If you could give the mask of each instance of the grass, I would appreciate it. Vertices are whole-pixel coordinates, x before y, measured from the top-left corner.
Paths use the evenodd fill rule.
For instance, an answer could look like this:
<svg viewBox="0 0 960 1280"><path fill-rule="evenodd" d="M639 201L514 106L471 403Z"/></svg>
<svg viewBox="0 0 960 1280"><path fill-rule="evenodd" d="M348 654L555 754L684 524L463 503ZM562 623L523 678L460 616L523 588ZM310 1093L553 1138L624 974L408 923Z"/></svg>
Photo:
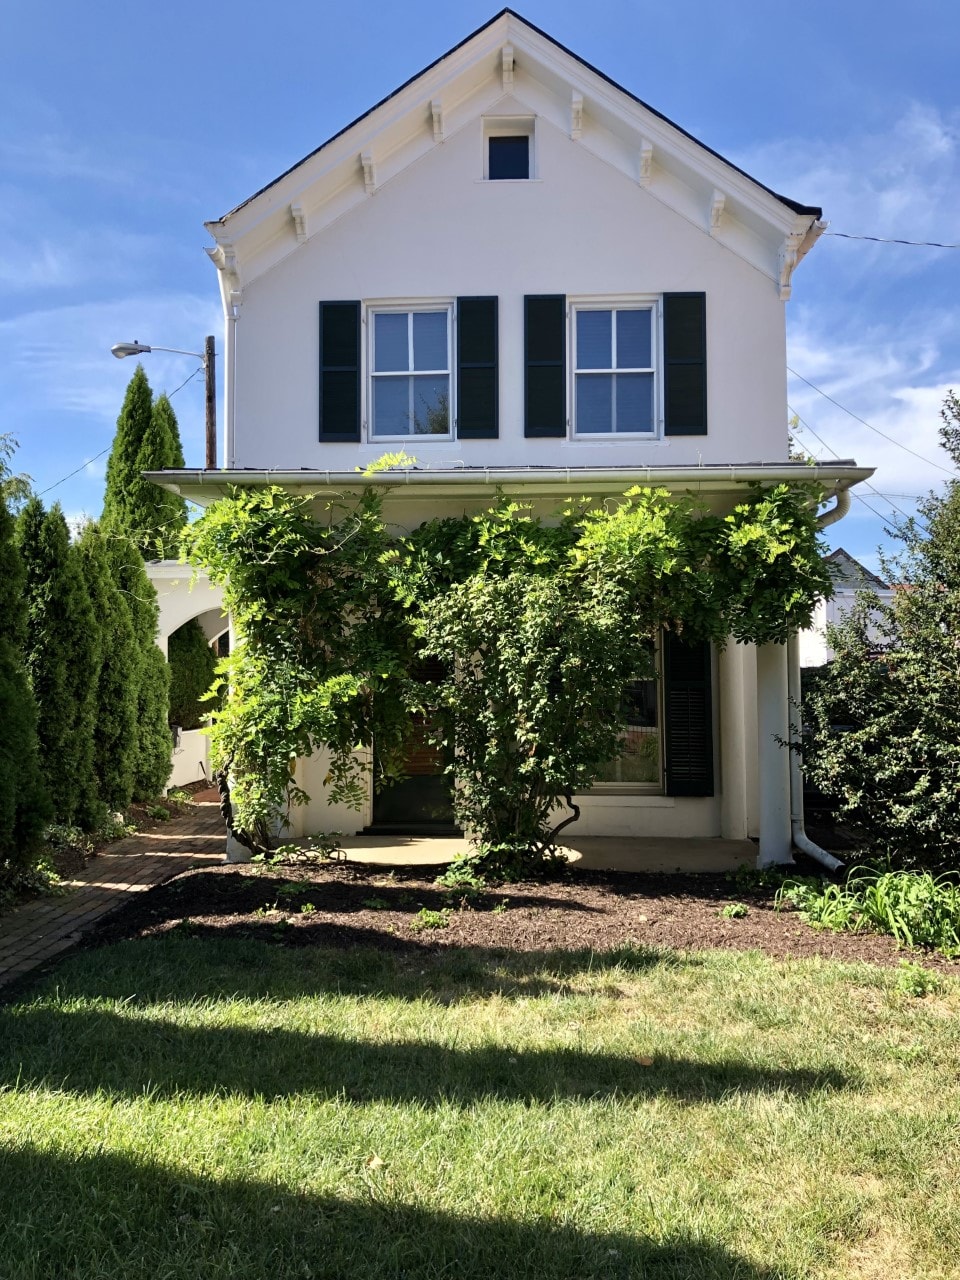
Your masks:
<svg viewBox="0 0 960 1280"><path fill-rule="evenodd" d="M920 999L895 971L817 961L778 963L755 953L680 954L631 946L603 954L288 949L234 939L214 941L177 934L76 954L17 1003L0 1009L0 1272L5 1280L104 1280L108 1277L223 1280L299 1277L578 1280L932 1278L960 1275L957 1124L960 1119L960 983L943 978Z"/></svg>

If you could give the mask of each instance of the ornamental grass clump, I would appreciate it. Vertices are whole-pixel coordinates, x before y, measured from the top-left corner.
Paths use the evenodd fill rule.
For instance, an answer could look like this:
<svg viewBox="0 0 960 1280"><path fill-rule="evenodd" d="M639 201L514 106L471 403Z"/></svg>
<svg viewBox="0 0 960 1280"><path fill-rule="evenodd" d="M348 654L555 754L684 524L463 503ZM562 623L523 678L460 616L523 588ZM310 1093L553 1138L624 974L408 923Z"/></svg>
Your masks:
<svg viewBox="0 0 960 1280"><path fill-rule="evenodd" d="M844 884L823 883L815 879L787 880L776 895L777 905L794 907L804 920L815 927L850 932L870 931L892 935L902 947L931 947L950 959L960 956L960 883L954 875L935 876L928 872L856 868Z"/></svg>

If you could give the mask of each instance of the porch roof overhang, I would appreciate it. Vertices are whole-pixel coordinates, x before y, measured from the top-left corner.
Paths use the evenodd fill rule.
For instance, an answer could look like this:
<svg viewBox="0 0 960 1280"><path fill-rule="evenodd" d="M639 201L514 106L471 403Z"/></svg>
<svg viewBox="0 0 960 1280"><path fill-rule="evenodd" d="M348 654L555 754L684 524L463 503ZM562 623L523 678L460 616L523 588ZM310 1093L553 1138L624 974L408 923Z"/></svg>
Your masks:
<svg viewBox="0 0 960 1280"><path fill-rule="evenodd" d="M539 467L498 467L435 469L406 468L368 474L362 471L339 472L314 469L171 469L143 472L145 478L203 507L230 494L234 489L278 486L292 492L321 494L332 489L355 492L367 488L390 490L392 501L421 501L427 488L432 498L484 498L502 488L534 497L608 496L618 494L633 486L660 487L676 492L705 493L735 492L755 484L814 483L822 487L826 497L835 496L872 477L874 468L858 466L852 459L828 463L763 463L599 468Z"/></svg>

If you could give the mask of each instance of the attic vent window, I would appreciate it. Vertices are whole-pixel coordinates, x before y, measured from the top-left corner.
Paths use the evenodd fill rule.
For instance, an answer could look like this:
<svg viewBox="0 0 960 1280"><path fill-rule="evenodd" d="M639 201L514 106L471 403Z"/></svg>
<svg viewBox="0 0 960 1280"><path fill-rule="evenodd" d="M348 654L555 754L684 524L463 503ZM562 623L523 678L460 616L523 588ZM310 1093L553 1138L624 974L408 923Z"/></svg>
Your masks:
<svg viewBox="0 0 960 1280"><path fill-rule="evenodd" d="M528 136L494 136L488 138L488 176L490 180L530 179L529 157L530 147L530 140Z"/></svg>
<svg viewBox="0 0 960 1280"><path fill-rule="evenodd" d="M487 181L534 181L537 175L536 116L485 116L483 123L483 179Z"/></svg>

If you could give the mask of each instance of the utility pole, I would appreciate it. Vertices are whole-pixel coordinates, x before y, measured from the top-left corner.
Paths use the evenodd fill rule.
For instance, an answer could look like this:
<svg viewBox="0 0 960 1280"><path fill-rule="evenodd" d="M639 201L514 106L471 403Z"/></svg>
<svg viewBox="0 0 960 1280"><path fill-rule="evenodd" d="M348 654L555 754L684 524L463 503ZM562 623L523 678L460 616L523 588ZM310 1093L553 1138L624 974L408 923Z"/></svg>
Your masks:
<svg viewBox="0 0 960 1280"><path fill-rule="evenodd" d="M211 335L206 337L204 351L206 447L205 469L212 470L217 468L216 396L215 351L215 338Z"/></svg>

